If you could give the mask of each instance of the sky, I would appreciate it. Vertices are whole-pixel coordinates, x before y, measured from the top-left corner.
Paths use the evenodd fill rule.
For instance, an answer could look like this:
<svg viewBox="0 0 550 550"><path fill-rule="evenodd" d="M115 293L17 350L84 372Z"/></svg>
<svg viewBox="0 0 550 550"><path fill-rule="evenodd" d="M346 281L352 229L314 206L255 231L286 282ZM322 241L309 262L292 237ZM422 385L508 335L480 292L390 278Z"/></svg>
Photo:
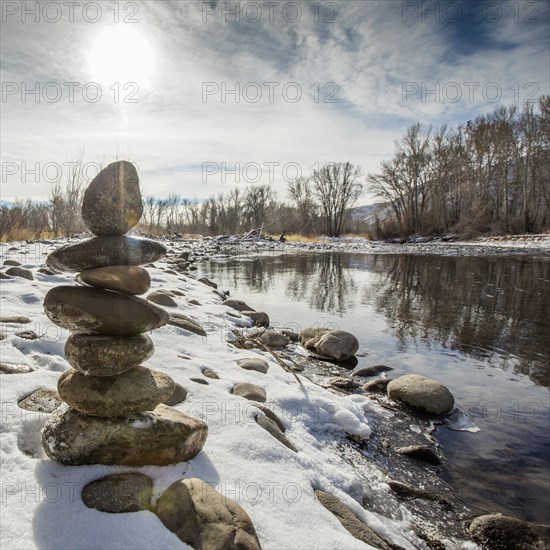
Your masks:
<svg viewBox="0 0 550 550"><path fill-rule="evenodd" d="M86 180L92 180L100 167L121 158L137 164L143 194L164 198L173 193L198 200L238 187L271 183L282 200L291 180L329 162L349 161L362 167L363 176L377 171L381 161L392 157L395 143L408 126L417 122L435 126L464 122L501 105L522 105L550 92L550 39L549 4L548 0L419 2L386 0L300 1L271 0L230 2L205 1L81 2L19 2L2 0L1 43L1 201L11 201L18 197L45 201L56 178L66 180L75 162L82 161ZM367 190L358 203L367 204L374 200Z"/></svg>

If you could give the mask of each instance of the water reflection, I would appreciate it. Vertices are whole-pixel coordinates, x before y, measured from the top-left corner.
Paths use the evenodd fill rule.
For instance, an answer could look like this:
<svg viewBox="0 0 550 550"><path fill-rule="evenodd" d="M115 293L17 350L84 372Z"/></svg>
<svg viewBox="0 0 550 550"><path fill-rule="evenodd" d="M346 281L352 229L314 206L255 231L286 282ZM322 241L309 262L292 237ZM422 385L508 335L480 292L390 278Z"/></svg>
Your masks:
<svg viewBox="0 0 550 550"><path fill-rule="evenodd" d="M289 254L268 256L262 255L246 259L232 260L221 263L212 262L209 267L209 273L216 280L223 276L234 289L244 286L250 291L257 293L267 293L273 288L276 279L284 279L286 299L307 303L311 309L343 315L353 309L357 298L358 288L353 279L353 273L349 270L350 262L346 256L334 253L310 254L305 255Z"/></svg>
<svg viewBox="0 0 550 550"><path fill-rule="evenodd" d="M550 388L550 262L534 258L417 256L413 255L370 255L350 253L267 254L210 263L209 274L216 280L222 279L232 290L243 289L266 296L270 293L277 293L277 300L307 304L309 309L351 319L361 309L369 308L384 317L400 351L404 351L420 342L428 348L436 344L511 371L527 375L537 384Z"/></svg>
<svg viewBox="0 0 550 550"><path fill-rule="evenodd" d="M342 314L349 312L354 307L354 303L357 293L357 286L352 277L352 273L348 269L348 262L337 253L316 255L310 262L299 262L294 271L296 275L287 281L286 288L286 297L296 301L306 301L313 310Z"/></svg>
<svg viewBox="0 0 550 550"><path fill-rule="evenodd" d="M457 350L480 359L490 360L494 351L504 362L499 365L506 367L506 355L512 355L519 360L510 361L515 372L526 374L537 384L550 387L550 262L530 259L418 256L399 256L393 257L374 255L366 258L367 268L379 274L374 283L362 289L362 304L373 305L376 311L383 314L398 340L400 349L405 350L410 343L419 340L427 345L436 342L452 350Z"/></svg>

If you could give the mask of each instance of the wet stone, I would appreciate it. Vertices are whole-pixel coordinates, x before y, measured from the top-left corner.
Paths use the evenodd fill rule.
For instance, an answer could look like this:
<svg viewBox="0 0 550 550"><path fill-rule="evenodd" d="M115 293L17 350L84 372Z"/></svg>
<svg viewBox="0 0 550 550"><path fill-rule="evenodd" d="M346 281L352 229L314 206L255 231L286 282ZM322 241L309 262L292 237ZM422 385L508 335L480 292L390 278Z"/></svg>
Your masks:
<svg viewBox="0 0 550 550"><path fill-rule="evenodd" d="M114 336L131 336L150 331L167 323L169 319L168 313L147 301L137 297L100 289L68 286L59 286L51 289L46 295L44 302L44 307L47 317L57 325L77 334L100 334Z"/></svg>
<svg viewBox="0 0 550 550"><path fill-rule="evenodd" d="M150 358L154 352L154 344L151 338L145 334L120 338L109 336L72 334L67 340L64 351L66 360L77 370L91 376L113 376L129 370Z"/></svg>
<svg viewBox="0 0 550 550"><path fill-rule="evenodd" d="M138 175L134 165L126 161L117 161L109 165L98 173L86 190L84 196L82 204L82 217L87 227L96 235L123 235L138 223L143 212L143 208Z"/></svg>
<svg viewBox="0 0 550 550"><path fill-rule="evenodd" d="M69 244L59 247L46 258L46 265L53 270L79 272L102 267L127 265L134 266L146 264L159 259L165 255L166 249L161 243L148 239L124 236L126 237L97 237L81 241L76 244Z"/></svg>
<svg viewBox="0 0 550 550"><path fill-rule="evenodd" d="M397 453L404 455L435 465L441 464L441 459L434 449L426 445L409 445L411 446L400 447L395 449Z"/></svg>

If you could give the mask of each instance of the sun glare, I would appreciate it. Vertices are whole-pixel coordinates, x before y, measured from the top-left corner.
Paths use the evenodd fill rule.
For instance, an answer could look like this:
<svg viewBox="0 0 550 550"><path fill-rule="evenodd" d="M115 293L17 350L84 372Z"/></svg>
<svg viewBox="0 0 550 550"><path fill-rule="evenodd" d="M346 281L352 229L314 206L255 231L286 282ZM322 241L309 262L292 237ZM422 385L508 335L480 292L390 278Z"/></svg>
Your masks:
<svg viewBox="0 0 550 550"><path fill-rule="evenodd" d="M96 37L89 51L88 58L89 73L92 80L104 84L135 82L140 88L151 85L154 75L155 66L153 49L148 39L139 31L125 27L115 27L106 30Z"/></svg>

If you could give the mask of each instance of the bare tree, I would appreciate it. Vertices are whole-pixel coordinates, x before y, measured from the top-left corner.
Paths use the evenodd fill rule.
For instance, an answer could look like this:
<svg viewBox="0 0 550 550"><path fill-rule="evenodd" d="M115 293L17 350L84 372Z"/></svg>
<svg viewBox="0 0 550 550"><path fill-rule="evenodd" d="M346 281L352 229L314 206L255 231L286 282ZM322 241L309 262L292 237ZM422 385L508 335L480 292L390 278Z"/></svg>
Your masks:
<svg viewBox="0 0 550 550"><path fill-rule="evenodd" d="M288 194L295 208L299 223L299 231L309 235L314 234L314 225L318 212L318 206L316 202L310 178L300 177L288 183Z"/></svg>
<svg viewBox="0 0 550 550"><path fill-rule="evenodd" d="M328 163L318 170L313 171L313 192L319 204L325 223L328 236L335 237L340 235L347 211L353 206L362 193L363 187L358 181L361 174L360 167L347 162L345 163Z"/></svg>

